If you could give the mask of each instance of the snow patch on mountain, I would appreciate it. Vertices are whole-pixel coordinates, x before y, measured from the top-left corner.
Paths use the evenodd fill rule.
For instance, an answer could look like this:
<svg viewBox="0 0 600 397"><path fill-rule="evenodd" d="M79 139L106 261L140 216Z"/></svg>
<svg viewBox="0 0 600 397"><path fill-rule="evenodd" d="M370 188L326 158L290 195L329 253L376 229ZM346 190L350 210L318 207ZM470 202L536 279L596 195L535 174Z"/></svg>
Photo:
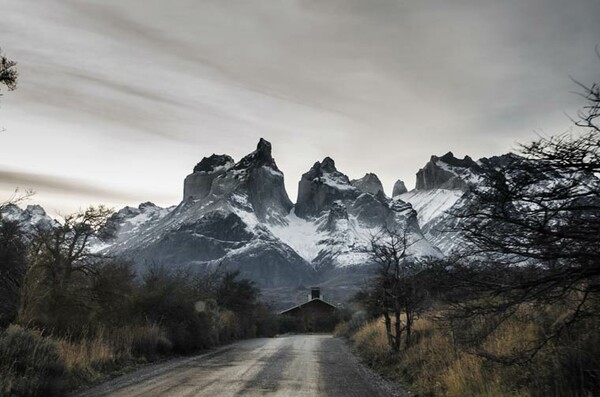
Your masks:
<svg viewBox="0 0 600 397"><path fill-rule="evenodd" d="M402 201L410 203L417 214L417 218L421 227L423 227L436 218L445 214L465 193L461 190L439 189L433 190L413 190L398 196Z"/></svg>
<svg viewBox="0 0 600 397"><path fill-rule="evenodd" d="M322 175L313 179L314 182L321 183L338 190L355 190L356 188L350 185L348 179L332 173L325 173L325 171Z"/></svg>
<svg viewBox="0 0 600 397"><path fill-rule="evenodd" d="M274 225L272 224L267 225L272 234L293 249L304 259L310 263L316 258L321 248L319 244L327 235L326 233L319 231L319 221L311 221L298 217L293 208L289 215L285 217L283 223Z"/></svg>
<svg viewBox="0 0 600 397"><path fill-rule="evenodd" d="M237 204L231 207L232 212L239 216L244 223L249 232L253 232L261 223L254 212L253 213L252 208L248 200L247 196L238 194L230 195L231 202Z"/></svg>

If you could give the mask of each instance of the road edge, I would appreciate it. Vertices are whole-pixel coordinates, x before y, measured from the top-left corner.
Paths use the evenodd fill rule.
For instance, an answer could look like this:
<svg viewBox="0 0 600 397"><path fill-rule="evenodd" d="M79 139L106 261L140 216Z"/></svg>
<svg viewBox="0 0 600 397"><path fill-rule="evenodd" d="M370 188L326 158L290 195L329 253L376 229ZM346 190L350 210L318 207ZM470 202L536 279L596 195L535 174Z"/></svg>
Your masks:
<svg viewBox="0 0 600 397"><path fill-rule="evenodd" d="M211 356L233 348L234 343L223 346L219 347L203 353L191 356L181 356L165 360L160 362L150 363L140 368L133 369L131 372L126 373L105 381L101 383L82 390L76 390L66 395L69 397L98 397L117 390L126 387L154 378L164 373L195 360L212 357Z"/></svg>
<svg viewBox="0 0 600 397"><path fill-rule="evenodd" d="M334 336L334 338L340 339L347 350L353 361L353 363L361 374L366 379L376 384L391 397L414 397L414 394L406 390L399 384L390 379L387 378L366 363L364 361L358 354L356 354L348 338L340 336Z"/></svg>

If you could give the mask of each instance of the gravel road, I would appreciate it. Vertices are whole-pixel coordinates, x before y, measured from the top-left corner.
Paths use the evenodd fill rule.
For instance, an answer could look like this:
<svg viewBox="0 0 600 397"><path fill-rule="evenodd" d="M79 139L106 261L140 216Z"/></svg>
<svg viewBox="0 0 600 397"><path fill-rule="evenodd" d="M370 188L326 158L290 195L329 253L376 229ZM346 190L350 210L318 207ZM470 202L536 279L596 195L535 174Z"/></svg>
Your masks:
<svg viewBox="0 0 600 397"><path fill-rule="evenodd" d="M225 396L283 396L288 397L331 396L356 397L379 396L406 396L391 385L360 364L348 349L343 340L327 335L294 335L265 339L257 339L242 341L203 355L175 360L149 367L113 380L77 395L83 397L109 396L113 397L158 396L181 397L204 396L218 397Z"/></svg>

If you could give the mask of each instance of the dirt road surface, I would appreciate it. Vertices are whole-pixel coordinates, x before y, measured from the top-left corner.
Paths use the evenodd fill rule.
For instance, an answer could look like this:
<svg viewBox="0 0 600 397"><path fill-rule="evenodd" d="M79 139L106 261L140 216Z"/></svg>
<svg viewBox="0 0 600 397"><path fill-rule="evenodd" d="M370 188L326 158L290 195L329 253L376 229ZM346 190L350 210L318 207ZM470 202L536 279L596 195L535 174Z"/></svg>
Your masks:
<svg viewBox="0 0 600 397"><path fill-rule="evenodd" d="M274 338L257 339L242 341L200 356L180 359L146 368L113 380L77 395L79 397L93 397L106 396L115 397L158 396L183 397L208 396L212 397L235 396L264 396L301 397L324 396L356 397L405 396L401 392L360 364L342 340L328 335L294 335Z"/></svg>

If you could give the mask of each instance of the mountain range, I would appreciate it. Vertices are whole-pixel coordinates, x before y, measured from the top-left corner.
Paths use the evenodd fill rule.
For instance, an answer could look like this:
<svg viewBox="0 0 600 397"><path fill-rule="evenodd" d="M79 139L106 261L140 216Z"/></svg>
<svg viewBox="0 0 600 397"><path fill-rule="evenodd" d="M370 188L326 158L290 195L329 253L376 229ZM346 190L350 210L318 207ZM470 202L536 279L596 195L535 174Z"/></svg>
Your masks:
<svg viewBox="0 0 600 397"><path fill-rule="evenodd" d="M328 157L315 163L301 178L295 203L291 201L285 189L283 172L278 168L269 142L261 138L255 150L236 162L231 156L214 154L202 159L184 180L182 201L177 205L164 209L149 202L133 207L125 207L112 215L106 226L116 231L115 238L107 244L95 246L95 250L131 260L139 272L155 264L204 270L238 270L241 275L254 281L266 296L272 297L282 306L295 301L294 294L302 294L307 286L323 286L331 301L340 301L348 298L365 284L375 267L368 252L371 240L387 229L404 233L409 244L408 254L416 260L442 256L453 248L454 240L446 227L454 221L446 212L464 204L469 186L478 182L482 164L499 164L512 154L475 161L467 156L460 160L450 152L440 157L434 156L417 173L416 188L408 192L402 180L395 183L391 197L387 196L378 177L371 172L359 179L352 180L336 167L334 160ZM4 211L6 217L20 220L29 227L42 223L50 226L53 222L39 206L18 207L9 205Z"/></svg>

